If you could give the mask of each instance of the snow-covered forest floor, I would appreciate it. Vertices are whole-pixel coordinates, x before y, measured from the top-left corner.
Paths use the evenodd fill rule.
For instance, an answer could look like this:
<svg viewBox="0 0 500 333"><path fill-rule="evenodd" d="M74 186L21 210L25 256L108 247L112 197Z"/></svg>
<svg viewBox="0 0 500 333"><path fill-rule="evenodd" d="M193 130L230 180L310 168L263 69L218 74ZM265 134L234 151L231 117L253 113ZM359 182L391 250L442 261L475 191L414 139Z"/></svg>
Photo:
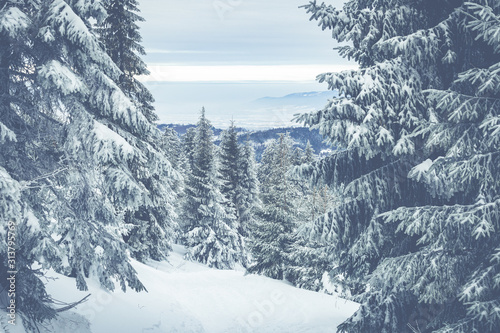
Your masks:
<svg viewBox="0 0 500 333"><path fill-rule="evenodd" d="M133 260L133 265L148 291L139 293L129 290L124 294L120 289L112 293L105 291L94 281L89 281L89 288L88 292L76 291L74 280L52 272L48 275L47 290L55 299L65 302L73 302L91 294L88 300L71 311L61 313L58 320L44 327L43 332L100 333L119 332L123 333L196 332L225 332L230 333L245 332L309 332L314 333L335 332L336 326L353 314L358 308L357 304L335 296L298 289L284 282L257 275L245 275L244 270L222 270L212 269L202 264L183 260L184 247L175 246L168 262L152 262L146 265ZM12 333L24 331L18 326Z"/></svg>

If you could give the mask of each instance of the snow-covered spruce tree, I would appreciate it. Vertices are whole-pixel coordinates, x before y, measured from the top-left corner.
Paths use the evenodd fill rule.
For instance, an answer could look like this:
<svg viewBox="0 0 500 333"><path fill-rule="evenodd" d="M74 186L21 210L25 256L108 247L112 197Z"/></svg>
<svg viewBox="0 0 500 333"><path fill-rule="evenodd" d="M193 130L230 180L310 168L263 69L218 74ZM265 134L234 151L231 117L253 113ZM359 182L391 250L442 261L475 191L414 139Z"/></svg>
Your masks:
<svg viewBox="0 0 500 333"><path fill-rule="evenodd" d="M178 227L175 221L177 217L176 204L178 193L181 189L182 176L178 171L172 168L170 162L161 151L160 145L148 143L146 139L138 145L143 153L144 158L129 166L133 176L138 181L140 185L146 192L147 198L136 207L131 206L126 208L125 222L130 230L124 237L131 250L133 257L142 262L148 259L159 260L166 259L170 251L173 238ZM157 132L154 136L161 140Z"/></svg>
<svg viewBox="0 0 500 333"><path fill-rule="evenodd" d="M131 166L134 178L140 180L150 194L151 202L130 210L125 215L126 223L131 226L131 232L124 237L132 249L133 256L142 262L148 258L159 260L164 259L169 251L175 216L173 204L175 200L176 187L180 176L169 167L161 153L164 143L158 133L153 132L143 137L146 158L142 161ZM144 20L138 14L138 2L134 0L103 0L107 16L98 26L97 30L108 54L121 72L118 84L123 93L133 102L136 109L141 111L150 123L158 119L152 104L154 100L148 89L134 77L150 74L140 56L145 54L144 49L140 43L142 39L136 22ZM163 160L159 165L155 162L149 164L150 161L158 161L158 157Z"/></svg>
<svg viewBox="0 0 500 333"><path fill-rule="evenodd" d="M304 152L300 147L296 147L293 149L292 158L292 165L296 166L302 164L302 163L304 156Z"/></svg>
<svg viewBox="0 0 500 333"><path fill-rule="evenodd" d="M294 201L296 197L296 190L288 177L288 173L292 165L293 151L293 142L289 135L281 134L279 139L272 141L265 149L258 172L261 188L262 209L256 224L251 232L250 248L254 261L248 268L248 272L262 274L275 279L282 279L286 277L286 271L295 240L296 216Z"/></svg>
<svg viewBox="0 0 500 333"><path fill-rule="evenodd" d="M499 2L473 1L369 1L353 0L346 3L341 11L312 1L306 8L323 28L330 28L335 39L353 43L340 49L342 55L355 59L360 65L360 70L321 75L319 79L338 89L343 97L329 101L325 109L299 118L345 150L301 169L299 173L316 181L321 179L333 185L346 184L342 203L316 222L310 233L313 238L332 244L339 266L333 273L345 273L348 285L362 304L355 315L339 326L340 332L495 332L500 330L500 292L499 185L499 102L498 73L500 66L500 6Z"/></svg>
<svg viewBox="0 0 500 333"><path fill-rule="evenodd" d="M221 141L219 145L219 171L222 183L221 186L221 192L224 196L226 200L228 213L234 215L239 225L239 204L237 198L237 190L239 182L238 161L240 157L240 148L238 144L238 137L234 123L232 120L230 127L221 134Z"/></svg>
<svg viewBox="0 0 500 333"><path fill-rule="evenodd" d="M316 158L315 157L314 150L309 140L308 140L305 148L302 160L302 163L310 163L314 162Z"/></svg>
<svg viewBox="0 0 500 333"><path fill-rule="evenodd" d="M86 289L85 279L91 275L96 277L104 288L114 289L114 279L125 289L127 285L137 290L144 289L128 261L127 247L121 238L129 231L123 220L129 212L140 213L147 220L154 238L147 238L145 253L150 257L165 255L168 244L163 236L169 233L161 224L169 222L163 216L168 214L171 191L165 178L170 172L170 165L159 151L149 144L158 133L157 129L149 122L117 85L121 72L102 48L91 28L91 22L101 22L106 14L99 1L68 1L55 0L41 2L25 1L8 2L0 9L1 73L2 123L1 127L2 147L0 157L3 178L8 180L2 187L2 205L7 213L2 216L2 228L9 219L16 219L20 233L18 257L19 273L31 290L19 290L19 311L27 316L31 323L55 315L45 304L49 299L42 284L37 278L38 271L31 271L32 264L39 261L43 269L52 268L61 273L75 277L78 289ZM155 216L158 223L152 222L151 215ZM23 295L27 299L23 307Z"/></svg>
<svg viewBox="0 0 500 333"><path fill-rule="evenodd" d="M186 171L188 172L193 169L194 165L194 157L196 134L196 128L189 128L186 132L181 138L183 150L185 156L187 160Z"/></svg>
<svg viewBox="0 0 500 333"><path fill-rule="evenodd" d="M313 185L301 178L293 174L293 167L289 176L291 184L298 190L298 196L295 201L297 226L296 237L287 267L287 279L296 286L301 288L318 291L324 289L323 280L323 275L332 268L331 245L325 245L310 237L309 232L310 225L320 216L325 213L335 205L335 201L333 195L326 185ZM310 163L315 160L312 148L309 143L301 159L302 163Z"/></svg>
<svg viewBox="0 0 500 333"><path fill-rule="evenodd" d="M294 242L287 267L287 280L296 286L302 288L317 291L324 289L323 280L323 275L329 271L332 267L331 245L324 244L310 237L309 232L310 225L314 222L317 217L325 213L324 202L329 197L324 197L325 194L324 187L317 186L313 187L292 177L292 182L297 186L301 200L297 200L295 206L297 211L296 222L295 242ZM332 207L335 203L331 200L327 203Z"/></svg>
<svg viewBox="0 0 500 333"><path fill-rule="evenodd" d="M330 249L318 242L312 242L298 234L294 243L286 269L286 274L287 280L297 287L304 289L315 291L320 291L325 289L323 282L323 277L327 271L331 268L331 260Z"/></svg>
<svg viewBox="0 0 500 333"><path fill-rule="evenodd" d="M33 71L36 58L36 51L33 47L37 7L35 3L24 1L3 1L0 8L0 258L0 299L10 301L7 295L9 288L7 271L16 271L16 294L17 324L20 324L19 315L24 319L24 328L30 331L35 329L34 325L57 315L50 296L46 293L41 272L32 268L42 253L46 260L57 264L58 258L53 242L45 231L41 229L34 213L39 212L40 204L36 198L37 190L31 187L36 183L30 181L53 170L55 165L53 144L58 138L59 124L44 112L37 109L38 95L34 88ZM8 304L0 302L2 317L7 318L5 314ZM11 258L14 246L15 257Z"/></svg>
<svg viewBox="0 0 500 333"><path fill-rule="evenodd" d="M179 173L176 177L171 179L171 185L173 192L180 196L183 190L183 186L188 162L183 150L183 146L181 140L179 136L175 130L171 128L165 128L162 138L161 147L167 159L171 164L173 169ZM178 197L174 202L177 208L180 201Z"/></svg>
<svg viewBox="0 0 500 333"><path fill-rule="evenodd" d="M149 72L146 65L141 58L145 54L145 50L141 44L142 38L139 31L139 27L136 22L140 22L145 20L139 15L139 2L135 0L103 0L107 15L97 29L100 35L100 39L104 45L107 52L118 67L122 73L119 79L119 85L122 90L135 104L149 121L154 122L158 119L153 106L154 98L148 89L134 77L138 75L148 75Z"/></svg>
<svg viewBox="0 0 500 333"><path fill-rule="evenodd" d="M167 127L163 134L161 147L167 159L171 164L173 169L177 171L176 177L171 177L170 182L172 191L176 194L176 199L173 203L176 218L181 212L184 198L183 196L184 190L184 184L188 170L188 161L183 149L183 145L179 136L175 130ZM174 233L172 239L175 241L179 240L181 228L178 222L177 217L174 221L172 228Z"/></svg>
<svg viewBox="0 0 500 333"><path fill-rule="evenodd" d="M205 115L205 110L203 107L200 119L197 125L194 141L193 164L186 181L184 205L182 211L182 222L185 233L183 240L188 250L186 258L204 263L211 267L222 269L234 268L235 264L244 262L242 237L237 233L236 219L234 215L229 215L225 209L226 201L220 190L221 182L218 172L213 136L212 127Z"/></svg>
<svg viewBox="0 0 500 333"><path fill-rule="evenodd" d="M68 2L56 0L41 3L39 41L43 50L37 75L38 84L45 89L41 108L54 111L64 130L61 139L63 162L68 168L67 172L58 173L52 185L43 189L41 195L58 206L46 208L45 219L56 222L45 226L53 234L60 235L58 245L65 264L57 271L76 277L78 289L86 289L85 278L94 273L105 288L114 289L113 278L117 278L123 290L129 282L134 289L143 289L128 261L126 247L120 239L129 232L123 222L126 215L154 202L146 186L147 179L142 176L156 174L158 170L145 170L141 173L132 171L145 167L146 161L153 165L162 166L161 155L153 150L143 139L148 135L152 135L156 130L138 110L116 84L121 72L100 45L98 39L90 28L92 19L100 22L106 13L98 1L82 1Z"/></svg>
<svg viewBox="0 0 500 333"><path fill-rule="evenodd" d="M182 143L180 138L176 131L172 128L166 127L163 134L162 139L162 147L167 158L170 162L173 168L179 170L183 169L186 162L186 157L183 151Z"/></svg>
<svg viewBox="0 0 500 333"><path fill-rule="evenodd" d="M196 127L188 128L185 134L181 136L181 157L183 160L183 166L181 171L184 179L182 191L179 193L178 200L177 204L179 205L179 217L178 221L179 225L179 231L186 230L186 226L190 224L190 220L185 218L184 209L188 203L186 200L188 199L187 191L185 186L190 176L194 166L194 157L196 134ZM182 236L176 240L182 243L184 238Z"/></svg>
<svg viewBox="0 0 500 333"><path fill-rule="evenodd" d="M259 183L257 175L257 169L254 150L249 139L240 148L240 153L237 166L239 179L236 191L236 195L239 223L239 232L242 236L247 237L250 235L250 231L255 224L256 218L261 206Z"/></svg>

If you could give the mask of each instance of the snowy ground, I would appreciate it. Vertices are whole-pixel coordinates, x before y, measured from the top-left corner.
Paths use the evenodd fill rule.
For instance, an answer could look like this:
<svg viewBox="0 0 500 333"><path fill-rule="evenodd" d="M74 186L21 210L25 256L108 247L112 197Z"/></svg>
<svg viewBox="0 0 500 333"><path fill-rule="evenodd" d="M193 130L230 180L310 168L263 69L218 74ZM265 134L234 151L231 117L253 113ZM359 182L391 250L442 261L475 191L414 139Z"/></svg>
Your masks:
<svg viewBox="0 0 500 333"><path fill-rule="evenodd" d="M169 262L153 262L148 265L132 262L148 292L139 293L118 291L111 293L104 291L96 284L89 283L89 292L79 292L75 290L74 280L52 273L56 280L48 282L48 291L56 299L67 302L76 301L91 293L90 299L76 308L73 312L63 313L59 320L46 326L47 332L96 333L120 332L125 333L148 333L169 332L189 333L193 332L220 333L256 332L263 333L303 333L308 332L313 333L334 332L337 325L353 313L359 305L334 296L298 289L283 282L255 275L244 275L243 271L216 270L197 263L187 262L182 259L183 247L176 246ZM11 333L23 331L19 327Z"/></svg>

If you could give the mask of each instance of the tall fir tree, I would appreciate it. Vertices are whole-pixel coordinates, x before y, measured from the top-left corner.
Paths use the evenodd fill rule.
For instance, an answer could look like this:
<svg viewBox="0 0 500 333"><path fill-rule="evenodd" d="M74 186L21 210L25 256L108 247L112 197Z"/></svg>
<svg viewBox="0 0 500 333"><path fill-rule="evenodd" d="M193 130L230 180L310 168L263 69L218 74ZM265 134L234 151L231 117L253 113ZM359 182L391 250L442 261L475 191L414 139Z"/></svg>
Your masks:
<svg viewBox="0 0 500 333"><path fill-rule="evenodd" d="M172 190L176 195L173 204L176 218L172 220L173 241L179 241L180 237L181 229L179 222L179 218L184 200L184 186L188 170L188 163L187 158L184 153L183 146L181 139L175 130L167 127L163 133L161 147L168 161L177 172L171 176L169 180Z"/></svg>
<svg viewBox="0 0 500 333"><path fill-rule="evenodd" d="M259 273L275 279L282 279L286 278L286 272L295 240L296 214L294 203L294 189L288 177L293 161L293 143L289 135L281 134L279 139L272 141L265 149L259 170L261 186L262 209L259 219L251 234L250 247L254 261L248 268L249 273Z"/></svg>
<svg viewBox="0 0 500 333"><path fill-rule="evenodd" d="M45 253L46 260L57 263L59 258L56 246L41 227L35 216L39 206L36 196L37 190L31 180L50 170L54 160L54 150L50 144L59 139L59 124L37 108L40 95L30 87L34 85L32 73L37 54L33 48L34 38L33 34L38 8L35 4L24 1L3 1L0 10L0 202L0 296L3 316L7 318L4 313L10 305L8 271L17 271L15 305L19 321L19 316L24 319L25 330L34 331L36 324L55 317L56 313L52 298L46 292L41 273L32 267L41 253Z"/></svg>
<svg viewBox="0 0 500 333"><path fill-rule="evenodd" d="M300 147L296 147L293 149L292 160L292 165L296 166L302 164L304 157L304 152Z"/></svg>
<svg viewBox="0 0 500 333"><path fill-rule="evenodd" d="M318 78L341 92L341 97L330 101L324 110L300 117L306 124L319 129L322 135L345 150L300 169L299 173L315 181L325 181L334 186L345 184L342 203L315 223L310 232L311 238L331 244L338 267L332 273L342 273L356 298L362 305L356 314L338 327L340 332L493 332L500 331L500 305L499 214L498 168L499 162L498 100L500 96L496 75L500 64L499 3L479 0L465 3L460 1L369 1L351 0L340 10L314 1L305 7L324 29L331 29L335 39L352 43L339 49L341 54L360 63L360 70L323 74Z"/></svg>
<svg viewBox="0 0 500 333"><path fill-rule="evenodd" d="M125 215L126 222L130 225L130 231L125 237L127 243L131 246L133 255L136 259L143 261L149 258L157 260L165 259L171 248L170 244L174 227L175 211L173 202L176 201L177 174L168 165L146 164L156 157L150 156L141 163L136 163L137 167L131 167L136 179L141 179L142 183L150 193L150 202L135 210L129 210ZM149 75L146 65L141 59L141 55L145 55L144 49L140 43L142 39L136 22L145 21L139 15L138 1L132 0L103 0L107 15L97 29L100 35L100 39L109 55L121 72L118 84L120 88L124 93L144 115L148 121L153 122L158 119L152 104L154 100L148 89L136 79L137 75ZM153 150L162 152L164 143L157 134L145 136L144 151L149 152ZM146 176L146 172L151 174Z"/></svg>
<svg viewBox="0 0 500 333"><path fill-rule="evenodd" d="M239 221L239 204L237 196L237 192L239 181L238 162L240 158L240 148L238 144L238 137L234 123L232 120L230 127L222 133L221 140L219 147L220 154L219 161L220 168L219 170L222 182L221 187L221 192L226 199L227 203L228 213L235 215L236 220Z"/></svg>
<svg viewBox="0 0 500 333"><path fill-rule="evenodd" d="M317 291L324 290L325 287L323 283L325 274L335 266L330 253L331 247L311 238L308 232L310 227L318 217L325 214L335 206L335 196L332 194L327 185L321 184L313 185L294 174L295 167L291 169L289 177L291 183L297 190L297 195L294 199L294 204L296 211L297 230L295 234L296 238L291 251L290 260L287 266L287 279L296 286L302 288ZM312 163L315 159L312 147L308 141L300 164L305 164Z"/></svg>
<svg viewBox="0 0 500 333"><path fill-rule="evenodd" d="M311 163L315 161L315 157L314 150L310 142L310 140L308 140L305 148L303 157L302 162L303 163Z"/></svg>
<svg viewBox="0 0 500 333"><path fill-rule="evenodd" d="M222 269L234 268L235 264L244 262L242 237L237 233L235 215L230 215L225 208L226 200L221 192L221 182L217 165L212 127L205 115L205 111L203 107L196 131L194 141L193 164L187 179L185 191L185 200L182 213L184 232L184 242L188 249L187 258L204 263L211 267Z"/></svg>
<svg viewBox="0 0 500 333"><path fill-rule="evenodd" d="M76 277L79 288L87 288L84 279L91 267L97 264L102 284L113 289L112 276L126 270L118 268L113 272L111 263L127 263L123 244L117 241L117 237L125 236L132 240L138 238L134 251L139 259L146 257L162 258L168 250L168 226L160 226L168 221L167 217L172 194L166 178L171 169L163 154L149 143L149 137L159 137L159 132L143 115L117 84L122 73L113 61L102 48L95 33L90 29L92 18L100 22L107 14L100 2L82 1L67 3L63 1L51 1L41 3L40 15L43 34L39 34L45 52L41 54L38 78L42 86L48 90L41 106L61 113L60 119L67 120L62 143L71 172L60 174L67 186L57 196L67 198L76 214L65 209L56 209L47 217L66 222L54 225L56 234L66 235L59 243L69 255L69 267L63 269ZM138 229L149 229L154 237L147 239L138 233ZM129 231L125 220L135 220L134 228ZM80 240L85 246L75 247L72 239ZM119 278L124 289L126 284L123 278ZM130 276L136 276L130 266ZM58 109L57 102L65 106ZM143 288L136 281L137 289ZM89 164L95 166L91 169L87 168ZM117 242L106 242L107 238Z"/></svg>
<svg viewBox="0 0 500 333"><path fill-rule="evenodd" d="M243 237L248 237L252 228L255 225L257 216L261 208L260 191L259 181L257 175L257 165L256 165L254 148L251 146L251 142L247 140L244 145L240 147L240 153L237 166L239 181L236 190L236 196L239 224L239 232Z"/></svg>
<svg viewBox="0 0 500 333"><path fill-rule="evenodd" d="M188 171L193 169L194 167L194 158L196 134L196 128L189 128L186 132L182 137L182 144L183 150L187 160L186 170Z"/></svg>
<svg viewBox="0 0 500 333"><path fill-rule="evenodd" d="M175 130L171 128L166 128L163 134L162 139L161 147L167 159L171 164L173 169L177 171L175 175L171 180L172 188L173 192L179 196L183 191L184 183L188 161L184 153L183 147L181 139ZM176 196L175 205L177 206L181 200Z"/></svg>
<svg viewBox="0 0 500 333"><path fill-rule="evenodd" d="M159 238L148 240L147 256L163 256L168 248L167 236L172 192L167 178L173 171L161 152L150 144L151 139L159 136L158 131L118 86L119 78L123 74L101 46L92 26L101 23L107 12L100 1L52 1L6 1L0 10L0 37L2 47L0 51L0 84L1 112L0 137L1 207L2 237L9 221L15 221L18 227L19 243L17 266L20 287L18 291L18 310L26 319L27 329L34 329L34 324L55 315L40 277L43 271L32 269L34 262L41 263L43 269L52 268L58 272L75 278L77 287L85 290L88 278L95 277L105 289L114 290L116 280L124 291L128 285L135 290L144 289L129 261L128 248L122 238L131 232L124 218L131 212L138 212L139 216L154 215L158 223L147 223ZM3 241L1 251L5 251Z"/></svg>
<svg viewBox="0 0 500 333"><path fill-rule="evenodd" d="M174 169L181 170L184 168L185 161L185 157L183 151L182 143L180 138L176 131L172 128L167 127L164 131L162 138L162 147L167 157Z"/></svg>
<svg viewBox="0 0 500 333"><path fill-rule="evenodd" d="M137 107L149 121L154 122L158 119L153 106L154 98L147 88L135 78L139 75L147 75L150 73L141 57L146 54L143 46L141 45L142 39L137 22L141 22L145 20L139 15L139 2L135 0L103 0L107 15L97 30L100 34L100 38L112 60L115 62L122 73L119 79L119 86L131 100L133 100Z"/></svg>

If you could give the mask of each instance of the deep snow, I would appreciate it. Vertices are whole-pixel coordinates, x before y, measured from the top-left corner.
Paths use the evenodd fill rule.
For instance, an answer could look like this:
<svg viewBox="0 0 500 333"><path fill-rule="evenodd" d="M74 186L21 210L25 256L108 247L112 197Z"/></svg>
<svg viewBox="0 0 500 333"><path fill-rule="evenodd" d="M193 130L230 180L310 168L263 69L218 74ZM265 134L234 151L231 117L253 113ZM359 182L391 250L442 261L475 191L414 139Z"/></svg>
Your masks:
<svg viewBox="0 0 500 333"><path fill-rule="evenodd" d="M274 332L279 333L312 333L335 332L336 326L356 311L358 304L337 297L296 288L286 283L255 275L245 275L244 270L221 270L211 269L201 264L183 260L184 247L176 246L168 262L151 262L147 265L134 261L132 263L149 292L137 293L133 291L111 293L101 289L95 281L89 281L89 292L76 292L74 280L51 272L47 281L47 289L55 299L66 302L76 301L91 293L90 299L70 312L63 313L58 320L45 326L45 332L98 333L148 333L171 332L188 333L195 332L218 333ZM17 326L11 333L22 332L21 326Z"/></svg>

